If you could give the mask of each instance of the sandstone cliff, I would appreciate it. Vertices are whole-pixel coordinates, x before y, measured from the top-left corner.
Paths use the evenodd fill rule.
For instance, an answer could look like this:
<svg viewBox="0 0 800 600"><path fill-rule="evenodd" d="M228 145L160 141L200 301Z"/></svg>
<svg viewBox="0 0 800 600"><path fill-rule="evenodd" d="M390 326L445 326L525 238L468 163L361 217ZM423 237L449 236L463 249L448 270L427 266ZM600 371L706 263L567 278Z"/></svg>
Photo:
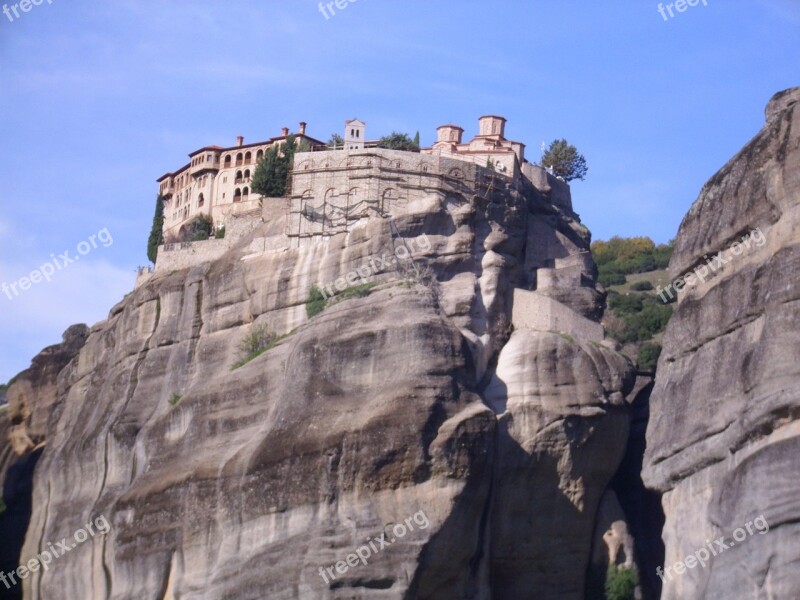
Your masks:
<svg viewBox="0 0 800 600"><path fill-rule="evenodd" d="M21 562L102 515L112 525L108 535L92 537L25 581L26 598L203 599L535 599L581 600L593 547L605 551L595 536L621 520L611 509L598 520L598 508L626 450L630 418L626 397L635 382L630 362L599 341L581 334L602 311L585 229L574 214L539 190L502 185L486 193L474 188L446 198L435 195L408 205L391 219L362 218L345 232L293 247L280 245L287 226L279 212L219 258L190 268L157 273L112 310L107 320L94 326L77 356L59 372L55 394L41 404L49 419L32 418L18 437L46 443L33 480L33 508ZM397 254L399 246L422 247L421 238L431 245L410 264L375 276L376 286L307 319L305 305L312 284L331 282L376 256ZM577 324L574 331L551 331L512 320L514 290L531 290L541 272L575 256L568 279L548 270L548 284L537 291ZM259 325L285 337L272 348L236 370L240 341ZM373 553L366 562L326 571L385 532L389 544ZM10 395L42 395L15 382Z"/></svg>
<svg viewBox="0 0 800 600"><path fill-rule="evenodd" d="M644 475L647 484L664 492L666 563L668 567L709 545L718 553L704 568L697 566L666 576L663 600L688 600L718 598L796 598L800 592L796 536L800 530L800 490L797 478L799 368L798 335L800 248L800 87L776 95L766 108L767 123L760 133L708 182L681 225L669 273L674 277L705 268L712 275L687 287L666 330L651 407ZM769 532L757 531L752 523L761 515L769 525ZM741 540L731 538L740 527L747 532ZM726 551L713 541L725 536Z"/></svg>

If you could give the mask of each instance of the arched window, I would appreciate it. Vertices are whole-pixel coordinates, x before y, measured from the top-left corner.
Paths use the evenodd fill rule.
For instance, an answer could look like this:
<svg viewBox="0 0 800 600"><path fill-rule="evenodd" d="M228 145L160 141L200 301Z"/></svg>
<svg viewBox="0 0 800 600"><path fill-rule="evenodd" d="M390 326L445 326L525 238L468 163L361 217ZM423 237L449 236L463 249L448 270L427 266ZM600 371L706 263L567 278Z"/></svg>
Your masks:
<svg viewBox="0 0 800 600"><path fill-rule="evenodd" d="M236 166L241 166L243 163L243 155L242 153L238 153L236 157Z"/></svg>
<svg viewBox="0 0 800 600"><path fill-rule="evenodd" d="M233 201L235 202L239 202L241 201L242 193L240 188L236 188Z"/></svg>
<svg viewBox="0 0 800 600"><path fill-rule="evenodd" d="M250 151L247 151L245 155L245 164L250 164L252 159L252 155Z"/></svg>
<svg viewBox="0 0 800 600"><path fill-rule="evenodd" d="M204 194L202 193L199 194L198 203L198 208L203 207L204 205Z"/></svg>
<svg viewBox="0 0 800 600"><path fill-rule="evenodd" d="M230 155L226 155L224 159L224 167L226 168L230 168L231 166L231 157Z"/></svg>
<svg viewBox="0 0 800 600"><path fill-rule="evenodd" d="M259 149L256 154L256 161L260 161L263 156L263 150Z"/></svg>
<svg viewBox="0 0 800 600"><path fill-rule="evenodd" d="M246 186L243 190L243 200L246 201L248 200L249 194L249 188L247 187Z"/></svg>
<svg viewBox="0 0 800 600"><path fill-rule="evenodd" d="M248 169L247 168L244 172L244 179L247 181L249 181L251 176L251 171Z"/></svg>
<svg viewBox="0 0 800 600"><path fill-rule="evenodd" d="M237 171L235 176L235 180L234 183L237 184L241 183L242 181L242 171Z"/></svg>

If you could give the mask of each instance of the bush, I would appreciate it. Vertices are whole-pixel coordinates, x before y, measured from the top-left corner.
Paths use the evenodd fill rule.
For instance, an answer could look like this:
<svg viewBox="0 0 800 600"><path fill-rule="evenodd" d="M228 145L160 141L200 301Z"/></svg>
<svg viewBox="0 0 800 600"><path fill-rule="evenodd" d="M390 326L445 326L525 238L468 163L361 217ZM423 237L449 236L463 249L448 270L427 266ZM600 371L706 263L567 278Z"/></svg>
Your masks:
<svg viewBox="0 0 800 600"><path fill-rule="evenodd" d="M308 318L312 318L323 311L327 305L327 297L318 286L314 285L310 290L306 302L306 310Z"/></svg>
<svg viewBox="0 0 800 600"><path fill-rule="evenodd" d="M214 237L217 239L223 239L225 238L226 230L225 226L223 226L216 230Z"/></svg>
<svg viewBox="0 0 800 600"><path fill-rule="evenodd" d="M197 241L201 241L209 239L213 231L213 221L208 215L200 214L183 226L179 235L180 241L184 242Z"/></svg>
<svg viewBox="0 0 800 600"><path fill-rule="evenodd" d="M178 405L182 399L181 395L175 393L175 394L172 395L168 401L170 405L174 407Z"/></svg>
<svg viewBox="0 0 800 600"><path fill-rule="evenodd" d="M637 357L637 367L642 371L654 372L663 347L658 343L646 342L640 348Z"/></svg>
<svg viewBox="0 0 800 600"><path fill-rule="evenodd" d="M240 355L244 358L250 357L264 349L273 341L276 336L272 333L263 325L257 325L250 333L246 335L240 343L239 348Z"/></svg>
<svg viewBox="0 0 800 600"><path fill-rule="evenodd" d="M414 141L409 135L404 133L392 132L391 134L380 139L378 143L378 147L381 148L406 151L415 152L419 152L420 150L419 144Z"/></svg>
<svg viewBox="0 0 800 600"><path fill-rule="evenodd" d="M621 285L626 284L627 280L624 274L615 272L605 272L601 271L598 278L598 282L605 287L616 285Z"/></svg>
<svg viewBox="0 0 800 600"><path fill-rule="evenodd" d="M641 312L643 308L643 300L641 296L637 295L627 295L615 294L608 297L608 306L618 314L621 316L631 315Z"/></svg>
<svg viewBox="0 0 800 600"><path fill-rule="evenodd" d="M335 296L337 301L341 301L356 298L360 298L368 296L371 289L377 285L375 281L366 283L350 287L344 290Z"/></svg>
<svg viewBox="0 0 800 600"><path fill-rule="evenodd" d="M638 584L638 577L635 569L610 565L608 571L606 579L605 588L606 600L633 600L635 591Z"/></svg>
<svg viewBox="0 0 800 600"><path fill-rule="evenodd" d="M653 284L649 281L645 280L643 281L636 282L631 285L631 290L636 291L649 291L654 289Z"/></svg>
<svg viewBox="0 0 800 600"><path fill-rule="evenodd" d="M649 295L630 295L610 294L608 298L608 306L619 319L609 320L608 329L610 336L623 343L646 341L664 330L673 312L672 307L664 304L656 297Z"/></svg>

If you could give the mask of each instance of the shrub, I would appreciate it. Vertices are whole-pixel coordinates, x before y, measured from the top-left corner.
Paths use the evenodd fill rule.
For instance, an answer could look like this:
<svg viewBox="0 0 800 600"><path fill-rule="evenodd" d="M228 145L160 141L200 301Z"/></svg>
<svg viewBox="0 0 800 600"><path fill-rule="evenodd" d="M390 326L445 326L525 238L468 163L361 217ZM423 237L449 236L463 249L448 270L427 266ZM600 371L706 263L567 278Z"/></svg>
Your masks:
<svg viewBox="0 0 800 600"><path fill-rule="evenodd" d="M225 238L226 230L225 226L221 227L215 231L214 237L217 239L223 239Z"/></svg>
<svg viewBox="0 0 800 600"><path fill-rule="evenodd" d="M306 310L308 318L312 318L323 311L327 305L327 298L323 292L318 286L314 285L310 290L306 302Z"/></svg>
<svg viewBox="0 0 800 600"><path fill-rule="evenodd" d="M239 351L242 358L246 358L251 357L262 350L270 344L276 336L272 333L263 325L259 325L254 327L252 331L243 338L239 345Z"/></svg>
<svg viewBox="0 0 800 600"><path fill-rule="evenodd" d="M168 401L170 405L174 407L178 405L182 399L181 395L175 393L170 397Z"/></svg>
<svg viewBox="0 0 800 600"><path fill-rule="evenodd" d="M258 325L248 334L244 337L239 346L239 350L240 360L234 364L231 370L237 369L274 347L282 340L295 332L293 331L285 335L279 336L271 332L263 325Z"/></svg>
<svg viewBox="0 0 800 600"><path fill-rule="evenodd" d="M605 287L616 285L621 285L626 284L627 280L624 274L615 272L603 272L601 271L598 278L598 282Z"/></svg>
<svg viewBox="0 0 800 600"><path fill-rule="evenodd" d="M663 304L656 296L635 294L631 295L610 294L608 298L608 306L618 319L607 319L609 335L620 342L627 343L648 340L665 329L673 310L671 306Z"/></svg>
<svg viewBox="0 0 800 600"><path fill-rule="evenodd" d="M645 280L643 281L636 282L631 285L631 290L636 291L649 291L654 289L653 284L649 281Z"/></svg>
<svg viewBox="0 0 800 600"><path fill-rule="evenodd" d="M198 215L181 228L180 241L184 242L195 241L201 241L209 239L213 231L213 221L208 215L204 214Z"/></svg>
<svg viewBox="0 0 800 600"><path fill-rule="evenodd" d="M654 372L663 347L659 343L646 342L640 348L637 357L637 367L642 371Z"/></svg>
<svg viewBox="0 0 800 600"><path fill-rule="evenodd" d="M635 591L638 584L638 577L635 569L610 565L607 573L605 587L606 600L633 600Z"/></svg>
<svg viewBox="0 0 800 600"><path fill-rule="evenodd" d="M615 294L608 297L608 307L614 310L621 316L629 315L641 312L643 308L643 299L637 295L627 295Z"/></svg>
<svg viewBox="0 0 800 600"><path fill-rule="evenodd" d="M409 135L404 133L393 132L389 135L381 138L378 143L379 148L416 152L420 152L420 147Z"/></svg>
<svg viewBox="0 0 800 600"><path fill-rule="evenodd" d="M377 282L368 282L360 285L349 287L334 297L338 301L348 300L348 299L365 297L369 294L370 290L376 286Z"/></svg>

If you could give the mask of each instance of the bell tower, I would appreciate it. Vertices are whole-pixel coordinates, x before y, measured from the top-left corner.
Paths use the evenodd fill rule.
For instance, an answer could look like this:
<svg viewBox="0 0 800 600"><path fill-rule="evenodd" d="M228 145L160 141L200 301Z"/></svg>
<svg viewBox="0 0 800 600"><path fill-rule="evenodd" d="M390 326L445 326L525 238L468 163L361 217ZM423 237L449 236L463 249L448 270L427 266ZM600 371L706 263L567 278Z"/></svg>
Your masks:
<svg viewBox="0 0 800 600"><path fill-rule="evenodd" d="M364 148L366 123L363 122L357 119L346 121L345 125L344 146L345 150L360 150Z"/></svg>

